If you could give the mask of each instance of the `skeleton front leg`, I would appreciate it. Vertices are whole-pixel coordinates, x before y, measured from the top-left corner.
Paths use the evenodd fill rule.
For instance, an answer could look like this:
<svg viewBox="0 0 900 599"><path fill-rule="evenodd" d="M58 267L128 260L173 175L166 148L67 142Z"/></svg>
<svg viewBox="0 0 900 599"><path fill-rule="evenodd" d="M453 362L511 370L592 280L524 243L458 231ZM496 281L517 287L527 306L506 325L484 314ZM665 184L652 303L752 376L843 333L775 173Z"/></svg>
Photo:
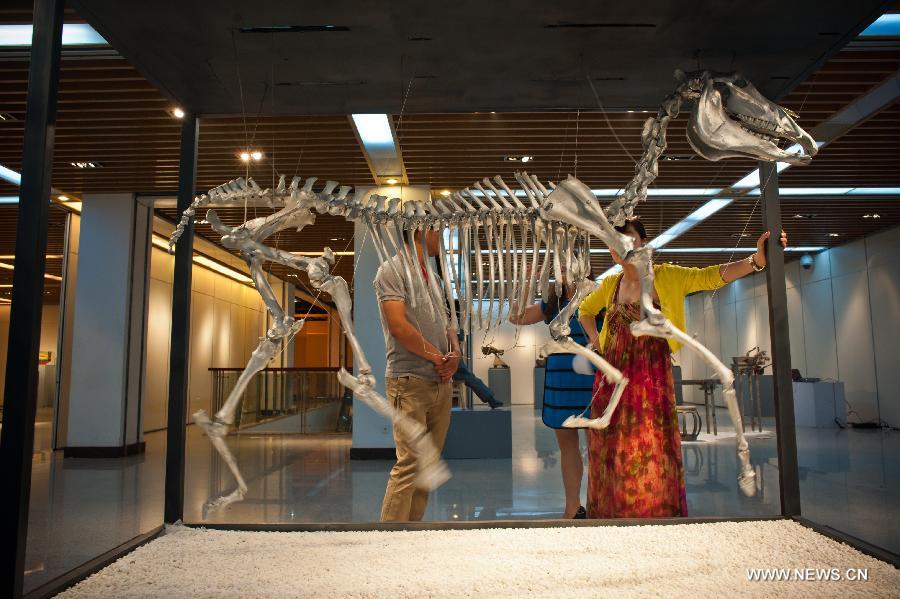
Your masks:
<svg viewBox="0 0 900 599"><path fill-rule="evenodd" d="M724 399L736 433L737 451L740 467L738 478L739 487L746 496L754 496L756 489L755 474L749 461L749 447L743 432L742 418L735 393L733 373L707 348L692 337L677 328L658 310L653 306L650 294L653 286L652 264L649 258L653 249L648 247L635 251L628 259L639 271L641 279L641 301L643 317L640 321L631 323L631 331L634 336L648 335L657 337L675 339L701 356L717 373L722 383Z"/></svg>
<svg viewBox="0 0 900 599"><path fill-rule="evenodd" d="M253 376L263 369L277 352L282 339L297 332L302 328L304 320L297 321L292 317L286 315L279 304L262 268L263 259L257 258L250 261L250 272L256 286L272 318L273 323L254 351L223 406L215 415L215 421L229 426L234 423L235 413L246 388ZM194 415L195 419L202 410Z"/></svg>
<svg viewBox="0 0 900 599"><path fill-rule="evenodd" d="M292 317L286 316L278 303L262 269L263 257L257 257L249 262L251 275L257 288L273 319L273 323L254 351L225 402L212 420L203 409L199 410L192 415L194 422L206 433L217 452L223 458L236 481L237 487L232 493L207 501L203 507L204 517L211 508L221 507L242 499L247 491L247 486L234 457L224 440L230 426L234 423L235 414L248 384L257 373L264 369L270 360L276 355L282 339L299 331L303 324L303 320L295 321Z"/></svg>

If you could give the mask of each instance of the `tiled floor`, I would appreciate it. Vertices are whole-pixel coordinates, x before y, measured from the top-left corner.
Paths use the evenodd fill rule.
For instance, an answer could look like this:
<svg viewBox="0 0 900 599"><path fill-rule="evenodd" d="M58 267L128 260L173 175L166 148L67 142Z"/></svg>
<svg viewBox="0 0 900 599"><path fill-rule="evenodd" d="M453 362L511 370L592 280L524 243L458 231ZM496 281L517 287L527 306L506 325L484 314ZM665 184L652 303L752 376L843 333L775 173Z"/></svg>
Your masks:
<svg viewBox="0 0 900 599"><path fill-rule="evenodd" d="M63 459L60 452L48 452L49 436L39 432L34 467L27 558L27 588L32 588L162 522L165 432L148 434L146 454L115 460ZM369 521L377 519L390 461L349 461L349 435L296 436L244 434L228 438L250 487L245 501L207 515L207 522L238 522ZM800 429L797 433L804 515L897 552L900 548L900 432ZM559 518L563 500L555 438L529 406L512 408L513 459L449 460L453 478L432 495L426 519L434 520ZM718 437L703 435L701 441L684 444L685 475L690 516L746 516L779 514L777 454L772 422L766 423L766 431L750 435L751 454L763 491L748 499L737 491L734 436L721 413ZM194 427L189 427L188 442L185 520L203 522L202 505L211 496L230 491L233 483L229 474Z"/></svg>

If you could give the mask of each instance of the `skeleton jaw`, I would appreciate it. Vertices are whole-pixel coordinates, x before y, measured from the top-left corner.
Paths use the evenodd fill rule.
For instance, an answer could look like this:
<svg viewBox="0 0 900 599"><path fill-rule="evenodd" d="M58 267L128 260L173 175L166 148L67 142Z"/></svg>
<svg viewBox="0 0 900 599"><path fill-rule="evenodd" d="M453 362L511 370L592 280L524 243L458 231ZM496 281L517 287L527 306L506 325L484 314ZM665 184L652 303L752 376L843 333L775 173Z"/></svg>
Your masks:
<svg viewBox="0 0 900 599"><path fill-rule="evenodd" d="M696 107L687 127L687 136L691 145L700 156L712 161L733 157L746 157L769 161L778 161L793 164L807 164L817 152L817 145L811 136L796 123L791 113L766 99L748 81L743 87L733 82L707 78ZM798 144L802 149L792 153L782 149L781 145L788 146Z"/></svg>

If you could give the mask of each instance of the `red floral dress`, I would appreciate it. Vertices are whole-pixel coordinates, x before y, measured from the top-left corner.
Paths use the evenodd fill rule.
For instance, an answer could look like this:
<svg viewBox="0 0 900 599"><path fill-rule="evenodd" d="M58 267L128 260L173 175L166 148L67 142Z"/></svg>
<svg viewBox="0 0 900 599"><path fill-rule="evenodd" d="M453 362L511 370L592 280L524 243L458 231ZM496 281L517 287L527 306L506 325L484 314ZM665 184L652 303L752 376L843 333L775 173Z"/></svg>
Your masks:
<svg viewBox="0 0 900 599"><path fill-rule="evenodd" d="M603 357L621 371L629 380L608 428L602 430L588 429L589 459L588 500L588 518L638 518L688 516L684 482L680 437L675 409L674 389L669 346L665 339L647 336L633 337L628 324L641 317L639 303L618 304L618 283L614 303L607 318L608 336ZM603 379L599 370L595 378L592 417L599 417L607 406L613 386Z"/></svg>

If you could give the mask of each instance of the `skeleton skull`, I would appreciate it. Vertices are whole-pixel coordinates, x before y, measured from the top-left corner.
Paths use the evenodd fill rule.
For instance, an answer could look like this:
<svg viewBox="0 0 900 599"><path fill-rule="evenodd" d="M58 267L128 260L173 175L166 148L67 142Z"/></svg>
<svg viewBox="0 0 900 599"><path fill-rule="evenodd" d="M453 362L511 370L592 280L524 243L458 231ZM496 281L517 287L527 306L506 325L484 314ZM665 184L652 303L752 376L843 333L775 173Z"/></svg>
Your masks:
<svg viewBox="0 0 900 599"><path fill-rule="evenodd" d="M731 77L706 77L697 105L687 126L687 134L690 144L699 155L711 161L732 157L746 157L769 161L779 161L794 164L807 164L817 152L817 146L813 138L795 122L796 115L768 100L750 83L738 75ZM781 146L799 145L801 149L784 150Z"/></svg>

